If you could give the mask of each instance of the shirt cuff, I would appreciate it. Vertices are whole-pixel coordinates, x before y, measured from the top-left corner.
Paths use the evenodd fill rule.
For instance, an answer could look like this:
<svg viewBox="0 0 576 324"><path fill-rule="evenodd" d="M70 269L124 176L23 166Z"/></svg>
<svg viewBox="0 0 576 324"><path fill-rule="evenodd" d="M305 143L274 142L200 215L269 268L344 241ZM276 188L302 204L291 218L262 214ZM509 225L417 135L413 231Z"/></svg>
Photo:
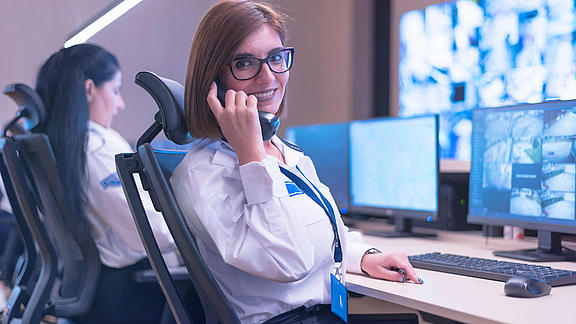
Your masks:
<svg viewBox="0 0 576 324"><path fill-rule="evenodd" d="M366 251L374 247L370 245L362 243L350 243L348 248L347 259L347 272L362 273L361 268L361 261L363 256Z"/></svg>
<svg viewBox="0 0 576 324"><path fill-rule="evenodd" d="M283 176L276 160L272 157L268 156L259 162L257 161L250 162L239 167L241 179L246 197L247 202L249 205L262 203L269 201L274 197L280 197L288 195L288 193L283 181Z"/></svg>

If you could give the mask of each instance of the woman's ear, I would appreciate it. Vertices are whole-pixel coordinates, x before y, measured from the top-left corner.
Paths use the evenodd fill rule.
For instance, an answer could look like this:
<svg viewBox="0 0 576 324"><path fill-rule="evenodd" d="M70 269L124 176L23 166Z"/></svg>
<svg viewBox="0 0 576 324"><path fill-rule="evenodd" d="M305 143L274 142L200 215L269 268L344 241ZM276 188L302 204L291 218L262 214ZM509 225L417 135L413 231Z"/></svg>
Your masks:
<svg viewBox="0 0 576 324"><path fill-rule="evenodd" d="M88 103L90 103L94 94L95 90L96 87L92 79L86 79L85 82L85 86L86 96Z"/></svg>

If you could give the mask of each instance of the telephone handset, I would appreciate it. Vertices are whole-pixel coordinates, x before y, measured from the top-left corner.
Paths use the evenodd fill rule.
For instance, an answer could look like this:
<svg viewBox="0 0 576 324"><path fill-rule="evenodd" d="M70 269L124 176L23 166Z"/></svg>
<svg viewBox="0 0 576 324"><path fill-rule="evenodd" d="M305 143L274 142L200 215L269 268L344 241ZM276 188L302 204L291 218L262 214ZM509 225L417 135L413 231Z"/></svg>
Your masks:
<svg viewBox="0 0 576 324"><path fill-rule="evenodd" d="M279 117L274 114L262 111L258 111L259 119L261 127L263 141L266 141L272 138L276 133L280 123ZM226 93L218 79L215 80L217 87L217 97L224 108L225 106L225 97Z"/></svg>

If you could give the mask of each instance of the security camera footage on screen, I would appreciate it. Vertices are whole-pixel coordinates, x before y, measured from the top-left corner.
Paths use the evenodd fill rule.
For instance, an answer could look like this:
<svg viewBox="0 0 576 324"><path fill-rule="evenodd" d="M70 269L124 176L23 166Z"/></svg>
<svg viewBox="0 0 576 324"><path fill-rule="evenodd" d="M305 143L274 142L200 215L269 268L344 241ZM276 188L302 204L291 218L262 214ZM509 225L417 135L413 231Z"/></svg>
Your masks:
<svg viewBox="0 0 576 324"><path fill-rule="evenodd" d="M401 17L400 28L399 96L400 116L408 116L433 113L440 113L440 132L441 158L470 159L471 108L494 107L524 103L535 103L553 99L576 99L576 12L574 0L553 0L515 1L487 0L482 1L457 1L428 6L423 10L409 11Z"/></svg>
<svg viewBox="0 0 576 324"><path fill-rule="evenodd" d="M569 225L574 223L575 218L576 164L576 108L562 109L514 110L508 109L478 109L474 114L472 163L479 167L473 169L483 171L471 174L470 181L470 211L477 215L523 220L534 222L546 222Z"/></svg>

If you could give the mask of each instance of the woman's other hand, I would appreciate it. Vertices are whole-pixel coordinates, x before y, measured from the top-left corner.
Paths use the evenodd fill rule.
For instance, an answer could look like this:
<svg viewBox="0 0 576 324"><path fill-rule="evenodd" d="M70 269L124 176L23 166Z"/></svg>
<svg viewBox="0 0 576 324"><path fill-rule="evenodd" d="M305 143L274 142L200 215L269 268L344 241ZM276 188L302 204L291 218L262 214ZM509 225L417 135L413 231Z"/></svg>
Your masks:
<svg viewBox="0 0 576 324"><path fill-rule="evenodd" d="M423 280L419 278L409 261L407 255L401 252L387 254L381 253L366 254L362 257L361 264L361 269L372 277L384 279L391 281L403 282L410 280L418 284L422 284Z"/></svg>
<svg viewBox="0 0 576 324"><path fill-rule="evenodd" d="M267 157L262 140L261 129L259 122L256 97L252 95L248 96L242 91L227 90L225 100L225 107L223 107L217 97L217 88L215 83L213 82L210 88L207 99L209 105L221 128L223 135L231 146L233 147L238 157L240 165L255 161L260 161Z"/></svg>

